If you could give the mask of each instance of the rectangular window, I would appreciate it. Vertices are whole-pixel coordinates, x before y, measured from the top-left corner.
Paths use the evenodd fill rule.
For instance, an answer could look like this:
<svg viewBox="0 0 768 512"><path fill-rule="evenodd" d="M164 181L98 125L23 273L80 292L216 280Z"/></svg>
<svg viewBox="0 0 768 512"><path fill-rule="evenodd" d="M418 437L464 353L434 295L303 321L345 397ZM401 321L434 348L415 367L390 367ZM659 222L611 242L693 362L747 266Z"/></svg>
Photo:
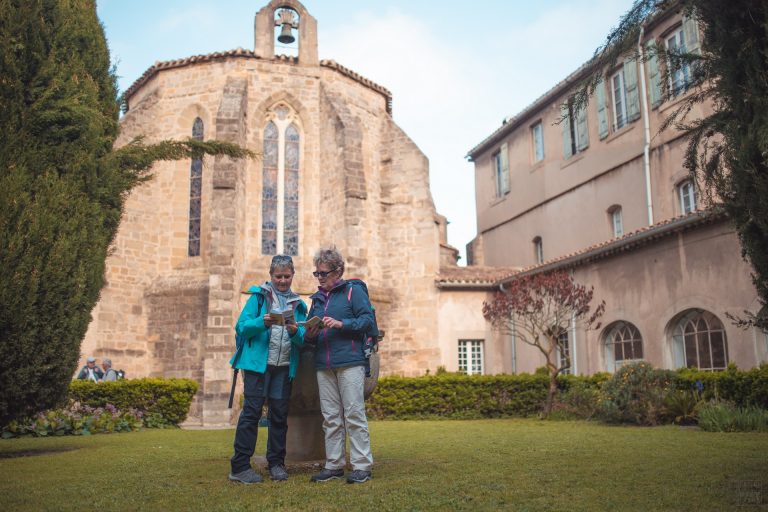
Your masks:
<svg viewBox="0 0 768 512"><path fill-rule="evenodd" d="M508 148L506 143L501 146L500 151L493 156L494 173L494 177L496 192L496 197L499 198L509 193L510 189L509 182L509 171Z"/></svg>
<svg viewBox="0 0 768 512"><path fill-rule="evenodd" d="M534 242L534 252L537 265L544 262L543 246L543 242L540 237L536 237L533 242Z"/></svg>
<svg viewBox="0 0 768 512"><path fill-rule="evenodd" d="M677 96L687 89L690 79L690 68L688 63L680 62L675 62L674 59L669 59L667 63L669 70L670 89L672 96ZM668 52L672 55L678 55L686 52L685 36L682 27L677 29L666 40L666 45Z"/></svg>
<svg viewBox="0 0 768 512"><path fill-rule="evenodd" d="M459 371L471 375L480 375L484 373L483 344L483 340L459 340L459 362Z"/></svg>
<svg viewBox="0 0 768 512"><path fill-rule="evenodd" d="M538 121L531 129L533 145L533 151L534 163L544 160L544 151L543 130L542 123Z"/></svg>
<svg viewBox="0 0 768 512"><path fill-rule="evenodd" d="M563 144L564 158L567 159L579 152L583 151L589 146L588 128L586 112L586 107L576 108L573 96L564 103L561 106Z"/></svg>
<svg viewBox="0 0 768 512"><path fill-rule="evenodd" d="M680 203L680 208L683 215L690 213L696 210L696 200L694 187L692 181L687 180L678 186L679 199Z"/></svg>
<svg viewBox="0 0 768 512"><path fill-rule="evenodd" d="M612 218L613 234L615 238L621 237L624 233L623 228L622 208L617 208L612 212L611 216Z"/></svg>
<svg viewBox="0 0 768 512"><path fill-rule="evenodd" d="M626 105L627 107L624 73L623 69L613 76L612 81L614 130L617 130L623 127L627 122L627 116Z"/></svg>

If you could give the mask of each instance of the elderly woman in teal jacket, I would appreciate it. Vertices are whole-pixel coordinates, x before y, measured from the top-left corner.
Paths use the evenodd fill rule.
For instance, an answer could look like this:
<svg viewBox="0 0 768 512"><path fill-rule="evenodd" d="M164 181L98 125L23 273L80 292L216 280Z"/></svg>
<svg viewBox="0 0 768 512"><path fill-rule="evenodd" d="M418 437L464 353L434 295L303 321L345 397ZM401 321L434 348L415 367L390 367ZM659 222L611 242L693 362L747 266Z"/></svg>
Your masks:
<svg viewBox="0 0 768 512"><path fill-rule="evenodd" d="M244 376L244 404L238 422L234 443L234 455L231 460L230 480L246 484L262 482L262 477L250 466L250 459L254 454L259 422L265 402L269 403L268 416L269 424L266 456L271 479L280 481L289 479L284 464L286 445L288 406L291 393L291 382L296 374L299 358L299 348L303 343L304 327L298 324L306 320L307 308L301 298L290 289L295 272L291 256L279 255L273 258L270 267L270 281L261 286L252 286L247 293L251 294L237 322L236 331L239 341L237 350L229 364L242 371Z"/></svg>

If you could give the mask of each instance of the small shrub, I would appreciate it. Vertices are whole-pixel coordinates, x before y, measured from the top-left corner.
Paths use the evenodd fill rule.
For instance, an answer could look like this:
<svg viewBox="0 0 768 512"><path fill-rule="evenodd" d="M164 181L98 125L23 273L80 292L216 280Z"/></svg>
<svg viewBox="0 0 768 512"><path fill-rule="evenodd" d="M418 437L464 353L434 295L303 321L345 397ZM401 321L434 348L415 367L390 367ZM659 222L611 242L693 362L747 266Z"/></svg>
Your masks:
<svg viewBox="0 0 768 512"><path fill-rule="evenodd" d="M88 435L98 433L108 433L134 431L140 429L143 424L141 412L134 409L120 411L112 405L94 408L71 401L67 407L42 412L33 417L12 421L2 429L1 438L25 437L27 436L38 437L72 435Z"/></svg>
<svg viewBox="0 0 768 512"><path fill-rule="evenodd" d="M554 403L552 412L550 414L549 419L559 420L562 419L579 419L590 420L595 416L598 410L598 404L599 392L598 388L591 384L580 381L575 381L569 386L567 390L561 393Z"/></svg>
<svg viewBox="0 0 768 512"><path fill-rule="evenodd" d="M677 376L675 372L668 370L654 369L650 363L641 361L623 366L608 380L603 383L600 394L599 403L599 415L601 419L613 423L628 423L640 425L656 425L662 423L665 418L665 398L675 388Z"/></svg>
<svg viewBox="0 0 768 512"><path fill-rule="evenodd" d="M699 414L699 425L703 430L713 432L748 432L752 431L761 432L768 432L768 410L763 409L756 407L739 407L727 402L710 402L701 407Z"/></svg>
<svg viewBox="0 0 768 512"><path fill-rule="evenodd" d="M698 420L698 407L701 402L693 391L679 390L669 392L664 401L666 415L673 420L675 424L682 425L695 425Z"/></svg>

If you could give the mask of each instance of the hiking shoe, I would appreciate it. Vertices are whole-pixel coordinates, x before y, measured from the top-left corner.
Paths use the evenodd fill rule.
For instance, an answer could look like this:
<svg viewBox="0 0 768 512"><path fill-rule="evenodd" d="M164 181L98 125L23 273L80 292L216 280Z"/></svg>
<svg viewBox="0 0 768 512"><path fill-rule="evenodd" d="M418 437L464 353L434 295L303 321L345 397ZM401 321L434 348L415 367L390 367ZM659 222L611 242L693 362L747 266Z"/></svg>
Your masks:
<svg viewBox="0 0 768 512"><path fill-rule="evenodd" d="M269 470L271 480L276 481L284 481L288 480L289 476L286 470L284 465L280 464L270 467Z"/></svg>
<svg viewBox="0 0 768 512"><path fill-rule="evenodd" d="M229 480L235 482L242 483L247 485L249 484L260 483L263 481L262 477L251 468L249 468L241 472L235 474L229 473Z"/></svg>
<svg viewBox="0 0 768 512"><path fill-rule="evenodd" d="M336 479L342 479L344 476L344 470L342 469L332 470L325 468L316 474L311 477L311 481L316 482L324 482Z"/></svg>
<svg viewBox="0 0 768 512"><path fill-rule="evenodd" d="M371 479L372 475L370 471L359 470L355 470L350 473L347 479L347 483L363 483Z"/></svg>

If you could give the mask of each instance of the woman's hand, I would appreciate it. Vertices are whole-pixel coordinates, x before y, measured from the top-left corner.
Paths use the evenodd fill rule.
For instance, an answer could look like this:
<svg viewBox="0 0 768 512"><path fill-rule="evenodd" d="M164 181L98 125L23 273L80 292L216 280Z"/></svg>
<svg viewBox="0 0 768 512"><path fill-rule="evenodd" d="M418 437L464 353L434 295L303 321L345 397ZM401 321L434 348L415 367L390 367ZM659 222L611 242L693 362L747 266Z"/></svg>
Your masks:
<svg viewBox="0 0 768 512"><path fill-rule="evenodd" d="M312 327L307 327L305 331L305 338L316 338L319 333L320 329L317 325Z"/></svg>
<svg viewBox="0 0 768 512"><path fill-rule="evenodd" d="M270 327L276 324L278 319L274 318L271 314L265 314L263 318L264 318L264 324L266 327Z"/></svg>
<svg viewBox="0 0 768 512"><path fill-rule="evenodd" d="M298 326L294 323L287 323L285 327L290 336L291 336L295 335L298 329Z"/></svg>
<svg viewBox="0 0 768 512"><path fill-rule="evenodd" d="M343 325L343 323L342 322L331 317L330 317L325 316L322 320L323 324L326 328L341 329Z"/></svg>

